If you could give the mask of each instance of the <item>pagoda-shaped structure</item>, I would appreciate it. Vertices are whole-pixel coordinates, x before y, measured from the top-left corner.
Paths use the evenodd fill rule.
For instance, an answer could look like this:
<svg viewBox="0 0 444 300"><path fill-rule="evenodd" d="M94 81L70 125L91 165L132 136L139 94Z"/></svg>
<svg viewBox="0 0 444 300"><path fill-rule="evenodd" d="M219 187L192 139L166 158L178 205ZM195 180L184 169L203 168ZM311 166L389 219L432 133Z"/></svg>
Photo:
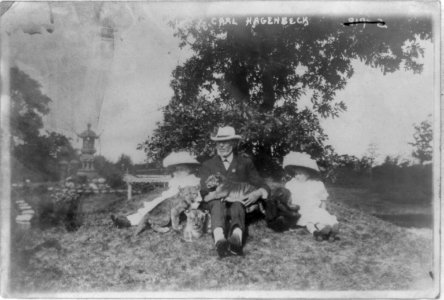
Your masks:
<svg viewBox="0 0 444 300"><path fill-rule="evenodd" d="M91 130L91 125L89 122L87 125L87 129L80 134L76 134L83 140L82 145L80 159L81 166L76 175L85 175L89 178L93 178L98 177L98 175L94 167L94 154L96 151L94 144L96 139L100 138L95 132Z"/></svg>

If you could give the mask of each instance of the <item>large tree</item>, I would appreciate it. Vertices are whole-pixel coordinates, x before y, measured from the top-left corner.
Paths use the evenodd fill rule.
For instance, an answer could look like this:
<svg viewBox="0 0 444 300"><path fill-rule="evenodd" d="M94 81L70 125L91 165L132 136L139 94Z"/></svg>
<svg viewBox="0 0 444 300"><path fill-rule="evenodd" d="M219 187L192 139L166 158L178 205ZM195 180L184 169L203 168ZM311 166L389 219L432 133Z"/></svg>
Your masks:
<svg viewBox="0 0 444 300"><path fill-rule="evenodd" d="M14 67L10 70L11 86L11 111L10 115L11 129L11 133L13 140L13 147L20 144L26 144L38 137L43 127L43 122L42 117L49 112L49 104L52 100L42 93L40 84L18 68Z"/></svg>
<svg viewBox="0 0 444 300"><path fill-rule="evenodd" d="M115 165L122 173L126 173L127 172L132 173L134 169L134 165L130 156L125 154L121 154L118 159Z"/></svg>
<svg viewBox="0 0 444 300"><path fill-rule="evenodd" d="M188 48L194 53L184 64L176 67L171 84L174 94L170 102L164 109L164 120L147 140L140 145L151 159L159 159L172 150L185 147L204 157L211 154L212 148L208 142L211 129L221 124L230 124L243 134L244 139L240 149L252 154L263 163L259 168L267 168L266 157L277 162L290 150L306 151L318 159L323 157L327 137L320 126L319 117L335 117L347 108L345 103L335 97L337 91L344 88L348 79L353 75L353 60L362 60L365 64L379 69L384 73L393 72L403 67L414 72L421 72L423 66L415 60L424 53L419 40L431 39L431 20L426 18L402 18L393 16L385 19L386 27L374 24L345 26L342 22L348 18L309 17L307 26L300 24L268 24L246 25L246 18L236 18L237 25L232 24L220 25L218 18L214 23L209 20L196 20L171 24L175 29L175 36L181 40L180 46ZM301 106L299 101L303 95L310 97L312 109Z"/></svg>
<svg viewBox="0 0 444 300"><path fill-rule="evenodd" d="M53 180L58 179L59 173L59 168L58 163L62 160L68 161L75 158L76 154L69 139L63 135L55 132L42 132L43 128L43 118L49 111L50 98L42 93L40 84L18 68L14 67L10 71L11 87L11 109L10 113L11 131L11 151L15 162L12 166L12 176L15 181L30 174L21 174L27 172L33 173L37 180Z"/></svg>

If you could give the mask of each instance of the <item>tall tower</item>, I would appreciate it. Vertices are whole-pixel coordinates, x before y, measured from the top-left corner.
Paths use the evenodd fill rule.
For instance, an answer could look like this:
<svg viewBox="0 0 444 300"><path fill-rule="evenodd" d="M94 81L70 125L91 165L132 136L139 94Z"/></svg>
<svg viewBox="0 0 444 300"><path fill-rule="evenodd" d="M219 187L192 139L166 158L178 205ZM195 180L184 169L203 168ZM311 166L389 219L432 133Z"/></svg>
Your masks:
<svg viewBox="0 0 444 300"><path fill-rule="evenodd" d="M87 130L78 135L83 141L81 151L80 160L81 164L80 168L77 173L77 175L85 175L89 178L93 178L98 177L98 175L94 167L94 154L96 150L94 146L95 139L98 139L99 137L95 132L91 130L91 125L89 122L87 125Z"/></svg>

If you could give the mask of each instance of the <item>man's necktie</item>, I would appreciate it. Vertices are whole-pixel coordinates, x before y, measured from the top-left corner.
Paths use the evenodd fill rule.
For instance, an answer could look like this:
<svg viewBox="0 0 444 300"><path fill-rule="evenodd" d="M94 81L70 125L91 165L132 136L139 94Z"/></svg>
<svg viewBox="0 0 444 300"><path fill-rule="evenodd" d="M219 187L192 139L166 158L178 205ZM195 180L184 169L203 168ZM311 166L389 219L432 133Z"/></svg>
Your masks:
<svg viewBox="0 0 444 300"><path fill-rule="evenodd" d="M223 162L224 165L226 170L229 168L229 161L226 159L224 159Z"/></svg>

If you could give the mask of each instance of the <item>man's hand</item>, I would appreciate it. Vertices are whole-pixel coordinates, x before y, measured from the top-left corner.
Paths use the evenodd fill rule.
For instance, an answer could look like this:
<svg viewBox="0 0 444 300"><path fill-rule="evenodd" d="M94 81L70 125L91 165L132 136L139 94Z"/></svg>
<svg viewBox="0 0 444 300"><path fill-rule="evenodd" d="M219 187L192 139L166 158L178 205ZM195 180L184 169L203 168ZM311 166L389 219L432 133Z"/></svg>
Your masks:
<svg viewBox="0 0 444 300"><path fill-rule="evenodd" d="M206 196L205 194L203 201L204 199L204 202L208 202L217 198L214 197L216 197L216 193L214 190L213 192L209 192Z"/></svg>
<svg viewBox="0 0 444 300"><path fill-rule="evenodd" d="M195 203L191 203L190 208L191 209L198 209L199 206L201 202L193 202Z"/></svg>
<svg viewBox="0 0 444 300"><path fill-rule="evenodd" d="M268 193L267 192L264 188L260 188L246 195L244 201L242 202L244 206L248 206L256 202L260 198L266 199L268 197Z"/></svg>
<svg viewBox="0 0 444 300"><path fill-rule="evenodd" d="M203 200L204 202L208 202L213 200L222 199L226 197L227 195L223 193L220 193L216 191L211 191L213 192L209 192L208 194L204 196Z"/></svg>

